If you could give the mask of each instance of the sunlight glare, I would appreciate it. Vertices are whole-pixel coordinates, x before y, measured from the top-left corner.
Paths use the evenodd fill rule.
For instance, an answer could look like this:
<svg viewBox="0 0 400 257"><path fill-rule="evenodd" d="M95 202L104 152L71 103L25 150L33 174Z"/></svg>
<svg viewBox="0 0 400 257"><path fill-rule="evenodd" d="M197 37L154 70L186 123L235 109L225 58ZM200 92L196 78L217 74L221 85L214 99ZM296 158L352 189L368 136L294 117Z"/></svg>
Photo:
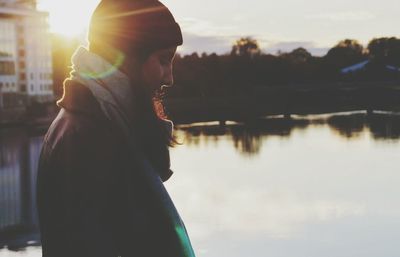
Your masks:
<svg viewBox="0 0 400 257"><path fill-rule="evenodd" d="M70 37L74 37L84 35L87 29L90 20L91 14L94 9L100 0L67 0L69 1L63 0L64 1L58 0L38 0L38 9L49 12L49 22L51 32L59 34Z"/></svg>

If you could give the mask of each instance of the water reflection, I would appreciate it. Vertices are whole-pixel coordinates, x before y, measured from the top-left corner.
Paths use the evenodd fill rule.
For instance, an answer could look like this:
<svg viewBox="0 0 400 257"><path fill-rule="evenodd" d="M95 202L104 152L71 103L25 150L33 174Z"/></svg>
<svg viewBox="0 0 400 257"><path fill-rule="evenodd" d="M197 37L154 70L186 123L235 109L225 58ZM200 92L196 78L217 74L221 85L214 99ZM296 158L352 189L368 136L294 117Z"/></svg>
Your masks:
<svg viewBox="0 0 400 257"><path fill-rule="evenodd" d="M167 186L185 218L199 256L216 257L224 256L237 257L249 256L256 257L272 256L287 257L314 257L325 256L344 257L353 256L374 257L378 256L395 257L400 256L397 242L400 235L400 206L397 201L400 195L397 151L400 143L393 129L398 118L379 114L370 117L360 114L317 117L290 121L279 119L260 121L264 125L240 124L231 124L222 129L217 126L197 126L177 131L183 142L194 137L191 147L178 148L172 152L171 159L177 174L172 185ZM217 141L205 142L208 132L224 130L226 134L217 137ZM389 135L382 138L375 136L378 130L380 135ZM238 141L233 143L233 132ZM384 125L374 126L381 121Z"/></svg>
<svg viewBox="0 0 400 257"><path fill-rule="evenodd" d="M270 137L278 136L283 139L289 138L294 131L299 130L305 130L310 127L321 126L328 126L341 137L347 140L356 140L365 134L370 135L376 140L392 141L397 142L400 138L400 115L385 113L381 113L370 115L357 113L357 114L334 115L323 118L319 117L307 118L295 118L291 119L281 118L272 118L252 121L240 124L220 125L209 125L183 126L179 129L185 133L180 133L180 137L183 142L188 145L199 145L200 142L207 143L211 141L216 143L220 140L227 140L233 142L233 146L242 154L248 156L259 154L263 142ZM221 137L226 135L228 138Z"/></svg>
<svg viewBox="0 0 400 257"><path fill-rule="evenodd" d="M37 215L35 202L36 178L38 156L40 152L42 137L30 137L25 130L19 129L12 129L10 130L1 130L0 133L0 249L6 246L10 249L17 250L25 247L28 245L35 245L39 243L39 239Z"/></svg>
<svg viewBox="0 0 400 257"><path fill-rule="evenodd" d="M395 140L397 141L400 137L400 115L396 115L385 113L380 114L366 115L361 114L351 115L339 115L330 117L327 121L331 128L338 132L342 136L348 139L354 139L360 137L364 133L370 133L375 140Z"/></svg>

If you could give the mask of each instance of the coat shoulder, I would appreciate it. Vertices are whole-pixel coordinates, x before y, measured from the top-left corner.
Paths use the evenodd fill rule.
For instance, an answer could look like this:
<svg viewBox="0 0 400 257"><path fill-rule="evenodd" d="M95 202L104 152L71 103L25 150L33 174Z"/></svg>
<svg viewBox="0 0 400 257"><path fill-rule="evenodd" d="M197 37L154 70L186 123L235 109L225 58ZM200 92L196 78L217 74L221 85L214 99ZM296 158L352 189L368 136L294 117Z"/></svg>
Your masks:
<svg viewBox="0 0 400 257"><path fill-rule="evenodd" d="M49 148L49 150L54 150L62 144L70 142L74 142L80 145L96 143L93 145L112 144L113 140L110 138L117 136L110 125L104 120L100 120L80 114L61 109L57 116L51 124L44 138L44 142Z"/></svg>

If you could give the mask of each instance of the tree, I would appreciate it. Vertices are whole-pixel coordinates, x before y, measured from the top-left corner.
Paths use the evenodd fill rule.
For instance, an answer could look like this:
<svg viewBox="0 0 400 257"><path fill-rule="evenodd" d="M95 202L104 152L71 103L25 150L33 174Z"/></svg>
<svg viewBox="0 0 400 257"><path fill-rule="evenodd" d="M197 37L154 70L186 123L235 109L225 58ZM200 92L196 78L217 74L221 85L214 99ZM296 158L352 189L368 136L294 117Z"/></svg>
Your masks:
<svg viewBox="0 0 400 257"><path fill-rule="evenodd" d="M363 46L356 40L346 39L341 41L329 50L325 58L328 62L329 66L336 68L341 68L363 61L366 57L366 52Z"/></svg>
<svg viewBox="0 0 400 257"><path fill-rule="evenodd" d="M374 62L382 62L386 64L400 65L400 39L393 37L389 38L385 37L383 38L375 38L369 42L368 46L369 54L371 58Z"/></svg>
<svg viewBox="0 0 400 257"><path fill-rule="evenodd" d="M284 53L280 55L282 57L289 60L291 63L295 64L299 64L308 62L312 57L311 53L306 50L305 48L301 47L300 48L294 49L292 52L288 53Z"/></svg>
<svg viewBox="0 0 400 257"><path fill-rule="evenodd" d="M250 37L243 37L245 38L241 38L235 42L236 43L232 46L231 55L236 56L240 56L253 57L261 54L261 50L260 48L257 40Z"/></svg>

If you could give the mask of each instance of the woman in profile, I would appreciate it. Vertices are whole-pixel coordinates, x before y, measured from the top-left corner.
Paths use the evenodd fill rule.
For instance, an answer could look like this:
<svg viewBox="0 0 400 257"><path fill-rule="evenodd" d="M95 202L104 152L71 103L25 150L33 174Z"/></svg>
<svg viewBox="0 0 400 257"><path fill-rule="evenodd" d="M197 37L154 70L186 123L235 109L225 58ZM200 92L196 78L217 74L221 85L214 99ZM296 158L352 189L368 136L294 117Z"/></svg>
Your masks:
<svg viewBox="0 0 400 257"><path fill-rule="evenodd" d="M168 147L173 145L172 123L163 118L153 99L162 86L173 84L172 65L177 46L182 44L182 32L167 7L155 0L102 0L93 13L88 34L89 48L78 48L72 58L72 74L64 83L64 95L57 103L61 109L45 136L39 162L37 200L43 257L135 257L177 257L194 255L185 227L162 183L171 177Z"/></svg>

